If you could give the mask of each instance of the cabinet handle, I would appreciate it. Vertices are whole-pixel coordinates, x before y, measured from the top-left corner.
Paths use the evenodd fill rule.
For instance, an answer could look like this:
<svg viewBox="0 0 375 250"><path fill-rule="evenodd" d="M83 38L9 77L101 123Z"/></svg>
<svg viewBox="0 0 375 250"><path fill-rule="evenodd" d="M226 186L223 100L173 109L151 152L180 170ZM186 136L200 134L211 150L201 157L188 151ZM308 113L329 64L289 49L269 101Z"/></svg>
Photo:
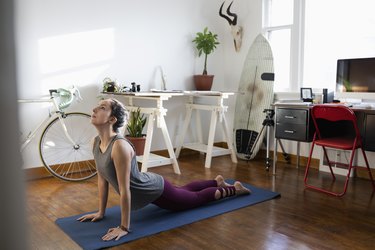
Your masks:
<svg viewBox="0 0 375 250"><path fill-rule="evenodd" d="M294 119L296 117L292 116L286 116L288 115L284 116L284 118L289 119Z"/></svg>
<svg viewBox="0 0 375 250"><path fill-rule="evenodd" d="M285 134L286 133L294 134L295 132L296 131L288 130L284 130Z"/></svg>

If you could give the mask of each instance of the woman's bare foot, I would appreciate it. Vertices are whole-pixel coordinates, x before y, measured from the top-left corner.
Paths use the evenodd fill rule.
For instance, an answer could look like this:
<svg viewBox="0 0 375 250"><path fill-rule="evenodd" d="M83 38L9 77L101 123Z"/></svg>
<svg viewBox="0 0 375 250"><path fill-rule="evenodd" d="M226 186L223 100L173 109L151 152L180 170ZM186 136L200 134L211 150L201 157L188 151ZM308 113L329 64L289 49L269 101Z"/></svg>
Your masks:
<svg viewBox="0 0 375 250"><path fill-rule="evenodd" d="M234 186L236 190L236 195L238 195L251 194L251 190L243 186L241 182L237 181L234 184Z"/></svg>
<svg viewBox="0 0 375 250"><path fill-rule="evenodd" d="M217 186L220 187L224 187L231 186L230 184L226 183L224 178L222 177L224 176L218 175L215 179L217 182Z"/></svg>

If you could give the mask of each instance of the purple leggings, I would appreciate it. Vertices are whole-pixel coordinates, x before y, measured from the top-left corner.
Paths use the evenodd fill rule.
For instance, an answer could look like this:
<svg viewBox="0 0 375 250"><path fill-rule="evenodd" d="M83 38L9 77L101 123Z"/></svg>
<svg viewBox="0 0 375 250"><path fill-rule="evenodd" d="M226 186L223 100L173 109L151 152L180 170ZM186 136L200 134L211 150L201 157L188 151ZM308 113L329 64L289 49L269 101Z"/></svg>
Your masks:
<svg viewBox="0 0 375 250"><path fill-rule="evenodd" d="M208 180L198 181L192 182L186 185L181 187L177 187L171 184L171 183L164 179L164 190L161 196L156 200L152 203L158 206L165 209L176 211L184 210L200 206L207 203L215 200L215 193L218 188L216 180Z"/></svg>

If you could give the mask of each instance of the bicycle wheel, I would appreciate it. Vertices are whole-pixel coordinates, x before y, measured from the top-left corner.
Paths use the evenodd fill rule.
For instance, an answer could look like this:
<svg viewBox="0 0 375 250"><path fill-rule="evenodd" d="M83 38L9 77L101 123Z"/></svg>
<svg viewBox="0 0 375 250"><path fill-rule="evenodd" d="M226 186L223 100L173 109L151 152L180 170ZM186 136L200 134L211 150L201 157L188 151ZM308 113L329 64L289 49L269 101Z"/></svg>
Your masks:
<svg viewBox="0 0 375 250"><path fill-rule="evenodd" d="M88 179L96 175L96 166L93 159L92 148L92 140L97 134L96 130L90 121L90 115L82 113L75 112L73 113L66 113L62 123L58 117L53 120L47 125L42 134L39 145L39 151L42 162L49 172L56 177L68 181L79 181ZM74 144L66 135L63 128L63 123L65 124L68 134L74 142Z"/></svg>

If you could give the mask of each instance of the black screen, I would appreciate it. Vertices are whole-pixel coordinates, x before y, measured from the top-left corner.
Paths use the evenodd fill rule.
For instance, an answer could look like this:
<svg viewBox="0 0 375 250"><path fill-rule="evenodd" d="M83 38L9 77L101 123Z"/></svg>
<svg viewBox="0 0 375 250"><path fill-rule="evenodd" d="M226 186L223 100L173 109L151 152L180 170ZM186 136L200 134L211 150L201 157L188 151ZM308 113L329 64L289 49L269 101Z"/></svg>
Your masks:
<svg viewBox="0 0 375 250"><path fill-rule="evenodd" d="M362 58L358 59L341 59L337 61L337 65L336 90L338 92L375 92L375 58Z"/></svg>

